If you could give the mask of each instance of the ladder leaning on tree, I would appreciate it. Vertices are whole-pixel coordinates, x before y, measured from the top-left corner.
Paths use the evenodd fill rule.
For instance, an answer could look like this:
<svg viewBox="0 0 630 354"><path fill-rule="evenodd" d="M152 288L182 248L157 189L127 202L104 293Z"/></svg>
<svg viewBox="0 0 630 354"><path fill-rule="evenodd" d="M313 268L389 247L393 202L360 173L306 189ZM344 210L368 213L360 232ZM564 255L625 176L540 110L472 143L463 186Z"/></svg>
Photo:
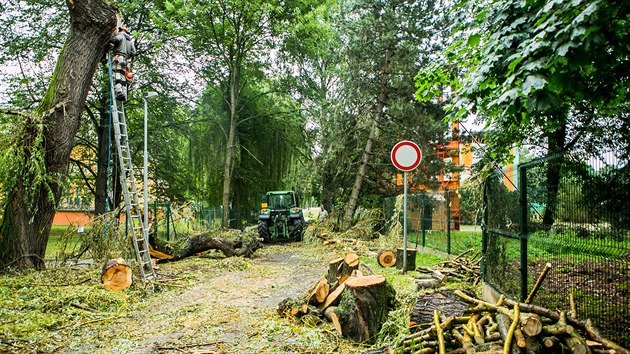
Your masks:
<svg viewBox="0 0 630 354"><path fill-rule="evenodd" d="M112 103L112 122L114 129L114 138L120 171L119 175L125 204L127 222L132 233L132 239L142 278L148 280L156 277L155 273L151 264L148 237L148 230L143 223L142 215L133 170L132 158L130 152L124 107L124 103L116 100L114 92L114 85L113 80L111 55L109 61L110 87L110 92Z"/></svg>

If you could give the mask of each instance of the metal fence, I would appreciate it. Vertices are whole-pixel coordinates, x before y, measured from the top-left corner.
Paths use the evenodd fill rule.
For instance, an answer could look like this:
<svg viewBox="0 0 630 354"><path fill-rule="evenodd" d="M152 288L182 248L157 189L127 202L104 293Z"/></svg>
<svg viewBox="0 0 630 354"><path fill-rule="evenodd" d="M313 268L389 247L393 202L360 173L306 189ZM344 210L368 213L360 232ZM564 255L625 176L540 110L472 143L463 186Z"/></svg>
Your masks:
<svg viewBox="0 0 630 354"><path fill-rule="evenodd" d="M460 223L459 190L440 190L435 192L424 192L408 195L407 202L407 225L409 246L426 247L450 254L458 254L472 247L479 248L480 244L480 236L478 232L472 231L462 231ZM397 221L402 224L402 196L383 198L383 206L384 216L387 221L387 230L391 229Z"/></svg>
<svg viewBox="0 0 630 354"><path fill-rule="evenodd" d="M202 229L218 229L222 227L223 213L223 206L215 207L207 207L199 206L195 208L195 220ZM239 229L245 226L256 224L257 209L236 207L234 208L230 208L229 217L229 228Z"/></svg>
<svg viewBox="0 0 630 354"><path fill-rule="evenodd" d="M532 302L553 309L570 311L569 297L575 298L577 318L584 320L589 319L608 337L627 347L630 341L630 167L610 154L602 158L585 161L567 155L533 161L519 165L516 174L512 169L486 179L483 194L484 201L482 251L484 255L481 269L484 281L512 298L525 299L545 265L549 263L552 268Z"/></svg>

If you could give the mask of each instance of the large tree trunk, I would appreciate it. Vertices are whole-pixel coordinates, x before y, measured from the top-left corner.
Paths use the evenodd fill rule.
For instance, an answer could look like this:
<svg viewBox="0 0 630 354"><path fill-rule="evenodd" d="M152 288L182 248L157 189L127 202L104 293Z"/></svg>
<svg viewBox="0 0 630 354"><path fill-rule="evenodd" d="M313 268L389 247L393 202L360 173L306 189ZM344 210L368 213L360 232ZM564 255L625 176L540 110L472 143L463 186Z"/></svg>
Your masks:
<svg viewBox="0 0 630 354"><path fill-rule="evenodd" d="M556 219L554 215L557 208L558 193L561 174L561 170L563 158L554 155L560 154L564 151L566 136L566 126L564 123L563 125L548 135L548 156L552 158L547 163L546 179L547 179L546 187L547 191L546 198L546 205L543 216L542 225L547 228L550 228Z"/></svg>
<svg viewBox="0 0 630 354"><path fill-rule="evenodd" d="M98 125L96 128L98 138L97 155L97 170L95 184L95 215L101 215L105 213L107 209L107 188L108 182L107 178L108 173L107 169L108 165L109 151L109 136L110 132L109 125L109 104L107 98L109 95L108 85L103 85L103 89L101 94Z"/></svg>
<svg viewBox="0 0 630 354"><path fill-rule="evenodd" d="M237 106L239 95L239 73L237 72L238 68L232 68L230 76L229 89L229 131L226 144L226 156L224 170L224 176L222 200L223 212L223 226L228 228L229 222L231 193L232 175L236 157L236 146Z"/></svg>
<svg viewBox="0 0 630 354"><path fill-rule="evenodd" d="M361 165L357 173L346 211L344 228L348 228L351 226L352 218L356 209L362 185L363 180L365 176L370 157L372 153L372 145L378 133L378 126L381 119L387 98L388 85L390 69L389 67L390 59L390 52L388 48L385 52L385 56L383 66L381 72L380 85L380 89L374 113L374 121L364 149Z"/></svg>
<svg viewBox="0 0 630 354"><path fill-rule="evenodd" d="M347 228L351 226L352 218L355 212L361 189L363 180L365 176L370 157L372 153L372 146L378 129L375 121L371 128L365 147L363 154L362 162L357 173L346 212L344 228ZM382 108L382 105L378 105Z"/></svg>
<svg viewBox="0 0 630 354"><path fill-rule="evenodd" d="M100 0L84 0L75 2L68 2L70 17L70 29L65 43L62 49L48 89L32 119L26 121L26 133L21 147L23 152L16 163L22 171L27 171L32 165L31 157L43 154L43 158L45 171L34 173L24 173L16 181L7 200L0 229L0 264L23 268L43 269L46 246L56 206L61 194L62 182L66 178L74 138L78 129L89 89L96 69L103 54L107 50L109 41L116 28L117 22L117 9L107 2ZM42 142L38 142L37 138L40 125L39 118L43 124ZM44 173L49 179L47 185L37 180Z"/></svg>

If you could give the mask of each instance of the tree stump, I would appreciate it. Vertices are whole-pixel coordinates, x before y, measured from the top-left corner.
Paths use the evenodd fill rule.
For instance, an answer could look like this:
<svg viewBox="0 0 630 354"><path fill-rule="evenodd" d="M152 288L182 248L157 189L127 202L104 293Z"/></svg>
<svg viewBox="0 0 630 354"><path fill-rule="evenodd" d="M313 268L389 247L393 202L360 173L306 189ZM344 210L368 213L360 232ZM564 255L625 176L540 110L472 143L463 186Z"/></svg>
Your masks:
<svg viewBox="0 0 630 354"><path fill-rule="evenodd" d="M416 252L417 250L413 248L407 248L407 254L406 267L405 271L408 271L415 270L416 266ZM398 269L402 269L403 265L403 254L404 248L398 248L396 252L396 266Z"/></svg>
<svg viewBox="0 0 630 354"><path fill-rule="evenodd" d="M410 324L413 325L428 323L432 323L434 311L438 310L446 317L454 316L455 317L460 317L464 315L464 311L469 307L469 304L463 301L452 293L452 291L436 291L438 292L426 293L418 297L410 313Z"/></svg>
<svg viewBox="0 0 630 354"><path fill-rule="evenodd" d="M105 288L112 291L118 291L129 287L132 283L132 269L129 267L124 259L119 258L117 259L111 259L105 263L102 270L101 281Z"/></svg>
<svg viewBox="0 0 630 354"><path fill-rule="evenodd" d="M389 250L382 250L378 253L377 258L377 260L378 264L382 267L391 267L395 265L397 260L396 255L393 251Z"/></svg>
<svg viewBox="0 0 630 354"><path fill-rule="evenodd" d="M342 331L344 337L348 337L357 342L371 341L380 330L387 316L388 310L395 293L392 287L386 281L384 277L379 275L371 275L369 276L350 278L344 284L346 290L342 293L341 300L335 312L338 316Z"/></svg>

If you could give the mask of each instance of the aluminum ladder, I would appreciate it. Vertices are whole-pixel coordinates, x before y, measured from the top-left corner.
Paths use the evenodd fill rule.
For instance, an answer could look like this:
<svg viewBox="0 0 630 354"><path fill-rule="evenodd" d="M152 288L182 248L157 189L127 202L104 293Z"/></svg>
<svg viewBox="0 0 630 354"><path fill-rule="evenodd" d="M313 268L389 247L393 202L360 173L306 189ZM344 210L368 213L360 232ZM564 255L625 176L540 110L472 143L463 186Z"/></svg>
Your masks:
<svg viewBox="0 0 630 354"><path fill-rule="evenodd" d="M132 239L142 278L146 280L154 279L156 275L152 266L149 249L148 234L148 230L143 226L142 210L139 204L138 193L134 176L132 160L130 152L125 114L124 109L124 103L116 101L112 87L112 122L114 129L114 137L120 169L119 173L125 205L127 221L132 234Z"/></svg>

